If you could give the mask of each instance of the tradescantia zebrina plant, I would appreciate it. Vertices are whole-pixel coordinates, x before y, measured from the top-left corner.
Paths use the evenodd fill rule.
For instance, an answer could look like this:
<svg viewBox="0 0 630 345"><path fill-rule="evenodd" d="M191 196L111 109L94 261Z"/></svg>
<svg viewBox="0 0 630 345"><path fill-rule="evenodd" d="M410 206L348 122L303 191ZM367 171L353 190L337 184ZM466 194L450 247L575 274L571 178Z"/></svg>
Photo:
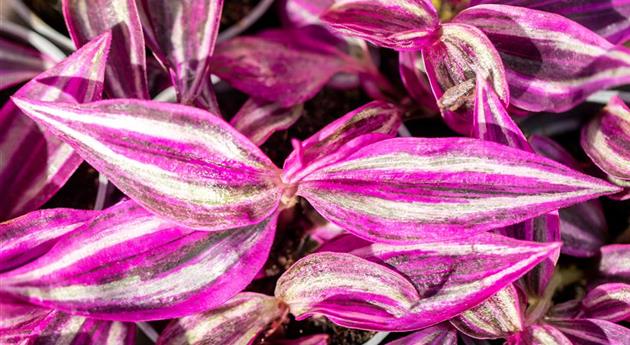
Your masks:
<svg viewBox="0 0 630 345"><path fill-rule="evenodd" d="M578 105L594 92L630 81L630 51L620 45L628 37L629 20L611 14L626 11L627 3L594 1L581 7L575 2L473 2L471 7L456 1L401 0L279 1L280 19L287 25L228 39L218 33L226 2L207 0L168 1L150 0L63 0L61 8L71 41L35 22L35 29L61 43L66 51L53 50L37 33L5 26L12 38L0 37L0 48L17 47L27 55L29 63L15 62L15 52L0 56L12 72L3 89L33 78L11 95L0 113L0 192L0 294L0 343L91 344L134 344L137 322L173 319L155 341L161 344L322 344L339 341L320 333L298 338L290 334L297 320L314 319L361 331L415 332L393 340L395 344L454 344L504 338L509 344L624 344L630 335L620 323L628 321L627 245L611 244L602 204L596 198L628 199L628 107L616 97L582 128L581 147L594 165L578 163L564 148L545 136L526 136L510 114L526 115L533 111L562 112ZM66 183L83 159L99 173L105 190L115 187L125 195L93 210L40 207ZM282 132L300 120L313 121L312 104L321 107L321 89L359 89L366 95L297 140ZM419 109L440 111L448 126L467 137L396 137L410 113ZM559 304L560 290L585 279L557 263L561 252L566 258L580 257L601 264L580 292ZM378 53L364 41L399 51L400 83L390 82L386 63L378 67ZM228 123L225 101L234 103L225 88L237 89L249 97ZM281 248L294 233L300 233L299 248ZM305 249L306 233L319 240L319 249ZM461 11L453 16L437 10L435 2ZM281 258L286 265L269 274L269 264ZM158 101L167 87L174 95L171 103ZM283 155L275 144L280 140L293 150ZM597 25L595 16L610 18L611 25ZM295 256L280 258L284 250Z"/></svg>

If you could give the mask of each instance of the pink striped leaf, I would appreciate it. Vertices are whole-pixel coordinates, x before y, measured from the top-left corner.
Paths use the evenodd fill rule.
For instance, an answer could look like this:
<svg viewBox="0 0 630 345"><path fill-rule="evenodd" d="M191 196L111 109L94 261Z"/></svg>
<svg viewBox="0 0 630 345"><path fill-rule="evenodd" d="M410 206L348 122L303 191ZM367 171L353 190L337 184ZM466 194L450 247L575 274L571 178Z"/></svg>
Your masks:
<svg viewBox="0 0 630 345"><path fill-rule="evenodd" d="M422 55L418 52L399 52L399 73L402 81L409 95L420 105L433 112L437 113L439 110L435 99L433 95L426 75L423 71L423 64Z"/></svg>
<svg viewBox="0 0 630 345"><path fill-rule="evenodd" d="M32 330L36 328L38 324L47 318L53 311L48 309L37 307L30 304L0 293L0 343L8 342L12 338L20 338L31 334Z"/></svg>
<svg viewBox="0 0 630 345"><path fill-rule="evenodd" d="M525 7L538 10L560 14L590 29L599 35L607 39L614 44L620 44L630 39L630 2L623 0L591 0L587 1L579 0L553 0L549 1L531 0L472 0L470 5L487 4L500 4Z"/></svg>
<svg viewBox="0 0 630 345"><path fill-rule="evenodd" d="M394 243L417 241L435 241L461 237L495 228L511 225L568 205L618 191L617 187L577 172L540 156L491 142L465 138L395 138L377 142L364 147L342 161L323 168L305 177L299 186L297 193L305 198L328 220L364 239Z"/></svg>
<svg viewBox="0 0 630 345"><path fill-rule="evenodd" d="M320 16L331 6L335 3L335 0L281 0L279 5L281 17L284 23L299 27L314 24L318 24L320 21Z"/></svg>
<svg viewBox="0 0 630 345"><path fill-rule="evenodd" d="M481 234L460 240L400 246L380 244L376 243L344 253L323 252L310 255L298 261L279 279L276 289L276 296L288 304L292 313L299 319L314 315L323 314L332 321L344 327L373 330L406 331L421 329L449 319L479 304L518 278L549 255L556 256L559 251L559 243L536 243L520 241L493 234Z"/></svg>
<svg viewBox="0 0 630 345"><path fill-rule="evenodd" d="M185 0L181 1L161 0L138 0L138 4L147 42L155 55L170 72L172 82L176 89L179 102L185 104L192 104L209 78L208 66L210 57L213 53L218 32L223 5L223 0L203 0L199 1Z"/></svg>
<svg viewBox="0 0 630 345"><path fill-rule="evenodd" d="M582 306L584 313L584 317L588 318L604 320L613 322L617 322L630 319L630 285L622 283L608 283L600 285L589 291L582 301Z"/></svg>
<svg viewBox="0 0 630 345"><path fill-rule="evenodd" d="M601 248L601 259L599 269L602 274L606 276L619 278L630 281L630 244L618 244L614 245L608 245Z"/></svg>
<svg viewBox="0 0 630 345"><path fill-rule="evenodd" d="M475 82L478 77L489 81L501 103L505 108L509 103L509 93L505 74L500 56L488 38L478 29L470 25L462 24L445 24L442 28L442 36L432 45L423 49L423 57L430 84L443 116L447 124L454 130L465 135L470 135L472 126L475 98Z"/></svg>
<svg viewBox="0 0 630 345"><path fill-rule="evenodd" d="M510 338L508 342L509 345L575 345L563 333L553 326L542 323L540 324L534 324L529 326L522 332L514 337Z"/></svg>
<svg viewBox="0 0 630 345"><path fill-rule="evenodd" d="M0 220L10 219L38 208L59 190L80 164L82 160L70 147L39 126L17 108L13 102L8 101L0 111L0 196ZM104 73L111 39L111 33L104 33L55 66L28 83L17 92L15 96L45 101L88 102L99 100L102 94Z"/></svg>
<svg viewBox="0 0 630 345"><path fill-rule="evenodd" d="M134 98L149 99L147 80L145 48L142 28L135 0L63 0L62 5L65 21L72 39L77 47L82 46L98 35L106 31L112 31L112 43L105 78L105 90L111 98Z"/></svg>
<svg viewBox="0 0 630 345"><path fill-rule="evenodd" d="M279 41L277 36L282 35L282 31L273 33L260 37L238 37L219 44L211 62L211 68L212 72L240 91L260 99L276 102L283 107L289 107L302 103L315 95L336 74L348 68L348 61L337 53L335 47L309 37L310 30L305 29L295 30L284 30L285 35L292 37L297 41L289 42Z"/></svg>
<svg viewBox="0 0 630 345"><path fill-rule="evenodd" d="M601 113L597 116L587 125L582 129L581 143L582 147L586 153L598 167L608 174L618 179L630 181L630 109L618 96L614 96Z"/></svg>
<svg viewBox="0 0 630 345"><path fill-rule="evenodd" d="M96 211L89 211L66 209L49 209L36 211L0 224L0 272L9 270L20 266L40 256L50 249L61 237L73 231L98 214Z"/></svg>
<svg viewBox="0 0 630 345"><path fill-rule="evenodd" d="M159 345L177 345L181 344L198 345L209 345L252 344L258 335L265 331L273 321L282 319L286 315L287 309L283 304L275 298L257 293L245 292L237 295L219 307L205 312L188 316L172 321L162 333L157 343Z"/></svg>
<svg viewBox="0 0 630 345"><path fill-rule="evenodd" d="M510 89L510 104L529 111L562 112L574 107L595 91L630 82L630 50L622 47L617 47L586 28L560 15L521 7L498 5L479 5L467 9L458 14L454 22L474 25L485 33L501 55Z"/></svg>
<svg viewBox="0 0 630 345"><path fill-rule="evenodd" d="M554 319L549 321L551 325L559 330L575 345L599 344L604 345L627 345L630 338L630 329L625 327L608 321L593 319Z"/></svg>
<svg viewBox="0 0 630 345"><path fill-rule="evenodd" d="M573 168L575 170L581 170L581 165L570 153L559 144L553 140L547 137L533 134L529 138L529 143L534 151L542 155L569 167Z"/></svg>
<svg viewBox="0 0 630 345"><path fill-rule="evenodd" d="M288 182L295 182L312 172L316 170L339 161L350 155L359 148L373 142L390 138L395 136L401 123L402 110L393 104L380 101L373 101L345 115L329 124L303 142L289 155L285 161L283 171L283 179Z"/></svg>
<svg viewBox="0 0 630 345"><path fill-rule="evenodd" d="M276 219L275 215L255 225L219 232L204 232L182 227L158 218L132 201L126 201L106 210L102 214L62 239L46 254L27 265L0 275L0 290L36 304L79 315L119 321L136 321L174 318L204 311L221 305L248 285L266 260L274 235Z"/></svg>
<svg viewBox="0 0 630 345"><path fill-rule="evenodd" d="M507 338L510 334L517 333L523 330L524 326L524 322L523 318L524 312L519 292L512 283L477 306L467 310L458 316L450 320L450 323L460 331L474 338L481 339Z"/></svg>
<svg viewBox="0 0 630 345"><path fill-rule="evenodd" d="M399 0L395 1L379 0L338 0L321 16L321 20L327 25L343 34L364 39L379 46L402 51L412 51L420 49L435 39L439 26L439 18L436 10L431 2L427 0Z"/></svg>
<svg viewBox="0 0 630 345"><path fill-rule="evenodd" d="M249 98L230 122L231 125L257 145L262 145L274 132L288 129L292 125L303 115L303 105L298 105L288 108L282 107L277 103Z"/></svg>
<svg viewBox="0 0 630 345"><path fill-rule="evenodd" d="M387 345L457 345L457 331L447 323L442 323L435 325L413 333L409 335L391 342L387 343Z"/></svg>
<svg viewBox="0 0 630 345"><path fill-rule="evenodd" d="M45 55L27 45L14 42L3 37L0 37L0 76L0 91L22 83L29 80L54 65L54 61Z"/></svg>
<svg viewBox="0 0 630 345"><path fill-rule="evenodd" d="M148 209L168 219L184 225L210 231L229 229L258 223L275 211L280 198L280 192L276 185L278 170L273 164L257 147L220 118L203 110L182 105L136 100L111 100L82 105L40 102L24 99L14 99L20 108L40 124L48 128L73 147L85 159L124 192Z"/></svg>

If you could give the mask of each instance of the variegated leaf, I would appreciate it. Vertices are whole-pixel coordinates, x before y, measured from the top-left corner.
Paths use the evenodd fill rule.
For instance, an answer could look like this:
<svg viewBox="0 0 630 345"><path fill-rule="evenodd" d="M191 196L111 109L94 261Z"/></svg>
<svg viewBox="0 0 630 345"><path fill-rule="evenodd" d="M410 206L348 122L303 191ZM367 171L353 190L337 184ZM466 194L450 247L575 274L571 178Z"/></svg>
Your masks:
<svg viewBox="0 0 630 345"><path fill-rule="evenodd" d="M512 338L508 342L509 345L574 345L565 335L556 328L547 324L542 323L540 324L534 324L529 326L521 333Z"/></svg>
<svg viewBox="0 0 630 345"><path fill-rule="evenodd" d="M593 319L554 319L549 321L551 325L559 330L575 345L588 345L592 344L611 345L627 345L630 338L630 329L625 327L608 321Z"/></svg>
<svg viewBox="0 0 630 345"><path fill-rule="evenodd" d="M335 3L335 0L280 0L280 14L283 21L287 24L299 27L314 24L318 24L320 21L320 16L331 6Z"/></svg>
<svg viewBox="0 0 630 345"><path fill-rule="evenodd" d="M426 328L394 341L387 343L387 345L457 345L457 331L447 323L443 323Z"/></svg>
<svg viewBox="0 0 630 345"><path fill-rule="evenodd" d="M424 70L422 55L418 52L399 52L399 73L402 81L409 95L420 105L433 112L437 113L439 109L430 87L430 85Z"/></svg>
<svg viewBox="0 0 630 345"><path fill-rule="evenodd" d="M608 283L600 285L589 291L582 301L582 305L584 313L584 317L588 318L604 320L613 322L617 322L630 319L630 285L622 283Z"/></svg>
<svg viewBox="0 0 630 345"><path fill-rule="evenodd" d="M251 97L241 108L230 122L232 126L248 138L254 143L260 146L276 131L286 130L298 120L303 112L303 105L297 105L289 108L285 108L273 102L257 100Z"/></svg>
<svg viewBox="0 0 630 345"><path fill-rule="evenodd" d="M36 304L79 315L119 321L136 321L175 318L203 311L221 305L248 285L265 262L273 240L276 221L275 215L255 225L221 232L204 232L178 226L158 218L132 201L126 201L106 210L102 214L59 241L49 252L27 265L0 275L0 290Z"/></svg>
<svg viewBox="0 0 630 345"><path fill-rule="evenodd" d="M6 89L27 81L49 68L53 66L55 61L29 46L8 40L0 36L0 76L0 90Z"/></svg>
<svg viewBox="0 0 630 345"><path fill-rule="evenodd" d="M601 259L599 269L602 274L606 276L620 278L630 282L630 244L619 244L615 245L608 245L601 248Z"/></svg>
<svg viewBox="0 0 630 345"><path fill-rule="evenodd" d="M150 210L166 218L187 226L209 230L223 230L258 223L276 210L280 197L280 192L276 185L279 171L267 157L252 143L221 119L205 111L187 106L149 101L131 100L111 100L82 105L37 102L33 100L13 98L19 107L40 124L48 128L73 147L85 159L125 193Z"/></svg>

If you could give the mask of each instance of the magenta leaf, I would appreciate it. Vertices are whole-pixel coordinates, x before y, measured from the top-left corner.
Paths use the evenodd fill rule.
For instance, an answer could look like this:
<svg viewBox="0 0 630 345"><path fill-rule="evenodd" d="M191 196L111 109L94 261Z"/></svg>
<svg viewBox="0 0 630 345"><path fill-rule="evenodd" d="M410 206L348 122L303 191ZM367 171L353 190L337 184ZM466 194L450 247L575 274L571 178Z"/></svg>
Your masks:
<svg viewBox="0 0 630 345"><path fill-rule="evenodd" d="M457 345L457 331L447 323L441 323L434 326L428 327L404 337L388 343L386 345Z"/></svg>
<svg viewBox="0 0 630 345"><path fill-rule="evenodd" d="M504 107L509 103L509 93L504 70L500 57L490 40L478 29L472 26L463 24L445 24L442 29L442 36L430 46L423 49L423 57L431 87L446 122L453 130L465 135L469 135L471 131L475 98L475 84L477 78L488 80Z"/></svg>
<svg viewBox="0 0 630 345"><path fill-rule="evenodd" d="M474 338L481 339L507 338L511 334L519 332L523 329L524 325L523 316L524 312L519 292L512 283L477 306L467 310L458 316L450 320L450 323L460 331Z"/></svg>
<svg viewBox="0 0 630 345"><path fill-rule="evenodd" d="M262 145L274 132L288 129L292 125L303 115L303 105L297 105L289 108L285 108L273 102L257 100L253 98L249 98L230 122L231 125L257 145Z"/></svg>
<svg viewBox="0 0 630 345"><path fill-rule="evenodd" d="M292 313L299 319L314 315L323 314L332 321L345 327L374 330L405 331L421 329L451 318L479 304L518 278L548 256L556 256L559 251L559 243L543 244L519 241L492 234L482 234L455 241L401 246L374 244L352 250L350 254L325 252L310 255L298 261L279 279L275 295L288 304ZM416 289L411 290L409 284Z"/></svg>
<svg viewBox="0 0 630 345"><path fill-rule="evenodd" d="M336 48L320 41L314 42L312 38L308 37L310 31L305 29L284 30L285 34L295 39L291 42L278 41L277 36L283 35L283 31L277 31L261 37L238 37L219 44L211 61L211 72L241 91L257 98L273 101L284 107L289 107L304 102L312 97L336 74L348 68L346 59L335 53ZM317 46L309 43L319 42Z"/></svg>
<svg viewBox="0 0 630 345"><path fill-rule="evenodd" d="M616 187L577 172L540 156L494 143L466 138L395 138L377 142L364 147L342 161L323 168L305 177L299 186L297 194L304 197L328 220L365 239L392 243L442 240L461 237L495 228L511 225L553 210L602 195L617 192Z"/></svg>
<svg viewBox="0 0 630 345"><path fill-rule="evenodd" d="M603 111L591 121L588 125L583 128L581 139L581 143L582 147L586 153L598 167L608 174L618 179L630 181L630 133L628 130L630 127L630 109L618 96L614 96L610 101Z"/></svg>
<svg viewBox="0 0 630 345"><path fill-rule="evenodd" d="M625 0L591 0L587 1L579 0L553 0L549 1L531 0L472 0L470 5L485 4L500 4L525 7L538 10L559 14L571 19L579 23L615 44L625 43L630 37L630 3Z"/></svg>
<svg viewBox="0 0 630 345"><path fill-rule="evenodd" d="M589 291L582 301L582 305L584 312L584 317L588 318L604 320L613 322L617 322L630 319L630 285L622 283L608 283L600 285Z"/></svg>
<svg viewBox="0 0 630 345"><path fill-rule="evenodd" d="M208 83L209 75L208 65L210 57L213 53L218 32L223 5L223 0L180 1L162 0L137 0L148 44L156 56L168 69L177 92L180 103L187 104L192 104L200 93L204 83Z"/></svg>
<svg viewBox="0 0 630 345"><path fill-rule="evenodd" d="M252 143L221 119L203 110L181 105L128 99L97 102L85 105L47 103L24 99L14 99L21 109L38 122L48 128L73 147L92 165L124 192L150 210L166 218L184 225L205 230L223 230L258 223L275 211L280 198L280 192L276 185L278 170L268 158Z"/></svg>
<svg viewBox="0 0 630 345"><path fill-rule="evenodd" d="M257 293L244 292L237 295L219 307L202 313L188 316L172 321L162 333L158 341L157 345L173 345L182 344L197 345L252 344L258 334L266 330L272 322L283 317L287 310L283 304L275 298Z"/></svg>
<svg viewBox="0 0 630 345"><path fill-rule="evenodd" d="M62 239L46 254L29 264L0 276L0 290L30 301L36 304L79 315L119 321L136 321L175 318L203 311L220 305L240 291L250 282L265 262L274 236L276 219L274 215L255 225L219 232L196 231L162 220L131 201L126 201L106 210L102 214Z"/></svg>
<svg viewBox="0 0 630 345"><path fill-rule="evenodd" d="M6 89L27 81L54 65L54 61L50 58L29 46L24 44L20 44L1 37L0 38L0 76L0 90Z"/></svg>
<svg viewBox="0 0 630 345"><path fill-rule="evenodd" d="M466 9L456 16L454 22L477 26L485 33L501 55L510 89L510 103L520 108L531 111L540 111L561 112L569 109L580 103L595 91L630 82L630 51L622 47L617 47L586 28L560 15L519 7L500 5L481 5Z"/></svg>
<svg viewBox="0 0 630 345"><path fill-rule="evenodd" d="M434 40L439 28L439 20L436 10L429 0L402 0L393 2L385 0L338 0L321 16L321 20L327 25L343 34L358 37L380 46L397 50L406 51L418 50Z"/></svg>
<svg viewBox="0 0 630 345"><path fill-rule="evenodd" d="M37 307L27 303L2 294L0 294L0 342L8 344L10 339L19 338L30 335L40 322L46 319L53 311L48 309Z"/></svg>
<svg viewBox="0 0 630 345"><path fill-rule="evenodd" d="M418 52L399 52L399 73L403 83L409 95L420 105L433 112L438 112L439 110L435 99L432 93L429 82L424 72L422 72L423 64L422 55Z"/></svg>
<svg viewBox="0 0 630 345"><path fill-rule="evenodd" d="M36 211L0 224L0 272L10 270L28 262L48 251L62 236L73 231L98 214L98 212L67 209L50 209Z"/></svg>
<svg viewBox="0 0 630 345"><path fill-rule="evenodd" d="M540 324L534 324L529 326L521 333L511 338L508 342L509 345L575 345L563 333L553 326L542 323Z"/></svg>
<svg viewBox="0 0 630 345"><path fill-rule="evenodd" d="M601 259L599 268L600 272L606 276L619 278L630 281L630 244L619 244L615 245L609 245L601 248Z"/></svg>
<svg viewBox="0 0 630 345"><path fill-rule="evenodd" d="M549 321L551 325L559 330L574 344L580 345L585 344L620 345L627 345L630 338L630 329L625 327L608 321L593 319L554 319Z"/></svg>
<svg viewBox="0 0 630 345"><path fill-rule="evenodd" d="M71 37L76 46L80 47L103 32L112 31L112 44L105 79L105 91L113 98L138 98L145 99L149 98L147 83L145 48L142 28L135 0L62 0L64 17Z"/></svg>
<svg viewBox="0 0 630 345"><path fill-rule="evenodd" d="M401 123L402 110L393 104L380 101L373 101L345 115L329 124L300 144L285 160L283 171L283 177L285 181L295 182L312 172L323 167L339 161L353 153L359 148L376 141L394 137Z"/></svg>
<svg viewBox="0 0 630 345"><path fill-rule="evenodd" d="M0 220L12 218L36 209L45 203L66 182L82 161L69 145L64 143L39 126L20 111L13 102L8 101L0 111L0 196ZM111 39L111 33L105 33L92 41L54 67L43 73L16 92L15 96L46 101L58 101L84 103L99 100L102 94L104 73Z"/></svg>

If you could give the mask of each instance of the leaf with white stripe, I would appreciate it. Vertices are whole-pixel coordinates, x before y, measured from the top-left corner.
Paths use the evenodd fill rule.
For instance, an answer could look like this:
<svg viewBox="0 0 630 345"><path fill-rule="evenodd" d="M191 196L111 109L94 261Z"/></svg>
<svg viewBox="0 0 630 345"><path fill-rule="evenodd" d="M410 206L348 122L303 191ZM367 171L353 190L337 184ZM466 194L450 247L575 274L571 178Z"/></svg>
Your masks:
<svg viewBox="0 0 630 345"><path fill-rule="evenodd" d="M466 236L495 228L507 226L575 203L615 192L619 189L605 182L577 172L543 157L499 144L467 138L395 138L377 142L364 147L345 159L308 175L300 183L297 194L305 198L328 220L364 239L394 243L414 241L435 241Z"/></svg>
<svg viewBox="0 0 630 345"><path fill-rule="evenodd" d="M630 329L623 326L608 321L593 319L555 319L548 321L551 325L559 330L575 345L627 345L630 338Z"/></svg>
<svg viewBox="0 0 630 345"><path fill-rule="evenodd" d="M137 321L175 318L203 311L221 305L248 285L265 262L273 240L276 221L275 215L258 224L221 232L197 231L170 223L150 213L132 201L126 201L111 208L58 242L49 252L27 265L0 275L0 290L36 304L79 315L119 321Z"/></svg>
<svg viewBox="0 0 630 345"><path fill-rule="evenodd" d="M630 180L630 108L618 96L614 96L609 102L602 112L597 116L587 125L582 129L581 143L582 147L586 153L598 167L608 174L618 179L625 180Z"/></svg>
<svg viewBox="0 0 630 345"><path fill-rule="evenodd" d="M320 23L320 16L331 6L335 3L335 0L281 0L279 6L281 18L283 22L297 27Z"/></svg>
<svg viewBox="0 0 630 345"><path fill-rule="evenodd" d="M276 131L286 130L298 120L303 115L303 105L298 105L288 108L282 107L277 103L249 98L230 122L232 126L248 138L254 143L260 146Z"/></svg>
<svg viewBox="0 0 630 345"><path fill-rule="evenodd" d="M424 48L422 52L427 74L432 90L445 121L454 130L465 135L470 135L473 125L474 105L480 96L475 96L475 85L477 78L488 80L504 108L509 104L509 93L504 70L499 54L489 39L478 29L470 25L449 23L442 26L442 36L430 46Z"/></svg>
<svg viewBox="0 0 630 345"><path fill-rule="evenodd" d="M387 345L457 345L457 331L447 323L442 323L437 325L429 327L404 337L391 342L388 342Z"/></svg>
<svg viewBox="0 0 630 345"><path fill-rule="evenodd" d="M479 5L467 9L459 13L452 21L459 23L473 25L482 30L494 45L502 58L510 91L510 104L529 111L562 112L572 108L583 101L595 91L630 83L630 49L616 46L586 28L560 15L521 7L501 5Z"/></svg>
<svg viewBox="0 0 630 345"><path fill-rule="evenodd" d="M613 322L617 322L630 319L630 285L622 283L608 283L600 285L589 291L582 301L582 306L584 313L584 317L588 318L599 319Z"/></svg>
<svg viewBox="0 0 630 345"><path fill-rule="evenodd" d="M399 74L404 86L408 93L417 103L431 112L436 113L439 111L438 106L431 90L430 84L424 71L424 63L420 52L399 52Z"/></svg>
<svg viewBox="0 0 630 345"><path fill-rule="evenodd" d="M0 36L0 76L0 91L9 88L29 80L54 65L54 61L50 58L29 46L8 40Z"/></svg>
<svg viewBox="0 0 630 345"><path fill-rule="evenodd" d="M275 295L288 304L292 313L299 319L314 315L323 314L336 324L346 327L372 330L401 331L418 330L449 319L479 304L517 279L548 256L558 256L560 243L538 243L519 241L493 234L481 234L464 239L422 244L399 246L374 243L345 253L319 253L307 256L296 263L279 279ZM415 288L411 291L408 284ZM402 282L399 277L406 277Z"/></svg>
<svg viewBox="0 0 630 345"><path fill-rule="evenodd" d="M111 98L132 98L149 99L147 81L145 47L142 28L135 0L63 0L62 5L65 21L72 39L76 46L80 47L103 32L112 31L112 44L105 79L105 90Z"/></svg>
<svg viewBox="0 0 630 345"><path fill-rule="evenodd" d="M0 220L9 219L39 208L66 182L82 161L72 148L39 126L17 108L13 102L8 101L0 111L0 196ZM98 37L55 66L37 77L18 90L15 96L45 101L90 102L101 99L104 74L112 34L108 32Z"/></svg>
<svg viewBox="0 0 630 345"><path fill-rule="evenodd" d="M209 230L223 230L258 223L275 211L280 198L280 192L276 184L279 172L270 160L250 141L217 116L194 107L150 101L132 100L111 100L82 105L48 103L13 98L19 107L35 120L49 129L70 145L87 161L125 193L148 209L168 219L187 226Z"/></svg>
<svg viewBox="0 0 630 345"><path fill-rule="evenodd" d="M420 49L436 37L439 27L439 18L436 10L430 0L398 0L394 1L388 0L337 0L320 18L328 26L342 34L364 39L376 45L401 51L412 51Z"/></svg>
<svg viewBox="0 0 630 345"><path fill-rule="evenodd" d="M520 293L512 283L480 304L466 311L450 320L450 323L460 331L474 338L481 339L507 338L511 334L519 332L523 329L524 325L523 314L524 316L523 304L520 299Z"/></svg>
<svg viewBox="0 0 630 345"><path fill-rule="evenodd" d="M513 345L574 345L563 333L553 326L542 323L540 324L534 324L529 326L521 333L510 339L508 344Z"/></svg>
<svg viewBox="0 0 630 345"><path fill-rule="evenodd" d="M614 44L620 44L630 39L630 2L623 0L547 0L543 1L537 0L472 0L470 5L487 4L500 4L525 7L529 8L562 15L590 29L601 36L607 39Z"/></svg>
<svg viewBox="0 0 630 345"><path fill-rule="evenodd" d="M275 298L257 293L245 292L237 295L219 307L199 314L190 315L171 322L161 334L157 344L162 345L241 345L252 344L258 335L270 327L272 322L280 320L285 316L288 311L285 305Z"/></svg>
<svg viewBox="0 0 630 345"><path fill-rule="evenodd" d="M47 209L32 212L28 214L0 224L0 273L20 266L45 253L63 236L73 231L98 214L98 211L90 211L67 209Z"/></svg>
<svg viewBox="0 0 630 345"><path fill-rule="evenodd" d="M606 276L620 278L624 280L630 282L630 244L617 244L615 245L608 245L601 248L601 259L599 267L599 272Z"/></svg>
<svg viewBox="0 0 630 345"><path fill-rule="evenodd" d="M392 104L380 101L374 101L352 111L338 119L332 122L304 141L289 155L285 161L283 169L283 179L287 182L295 182L314 171L343 159L360 148L370 143L394 137L401 123L402 115L402 109Z"/></svg>

